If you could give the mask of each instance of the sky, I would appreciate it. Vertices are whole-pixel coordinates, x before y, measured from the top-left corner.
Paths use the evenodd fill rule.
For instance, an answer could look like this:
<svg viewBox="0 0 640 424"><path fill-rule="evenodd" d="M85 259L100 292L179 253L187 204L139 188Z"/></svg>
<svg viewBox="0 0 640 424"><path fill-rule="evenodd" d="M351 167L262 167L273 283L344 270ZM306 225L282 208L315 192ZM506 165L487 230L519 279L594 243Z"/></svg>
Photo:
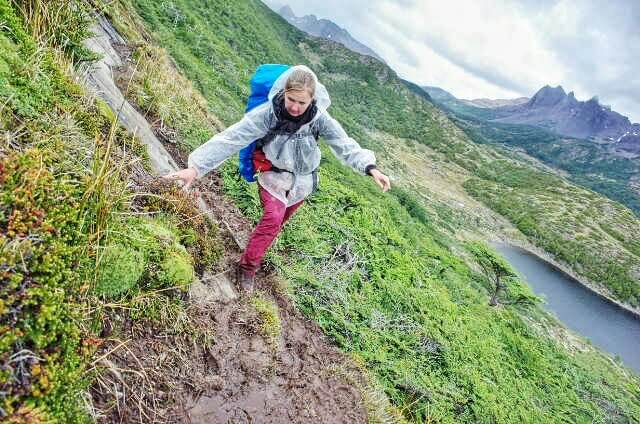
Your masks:
<svg viewBox="0 0 640 424"><path fill-rule="evenodd" d="M573 91L578 100L586 100L597 95L601 103L630 118L632 122L640 122L640 0L446 0L298 0L294 1L265 0L266 4L276 9L285 4L289 5L297 16L311 14L331 20L348 31L356 39L374 50L402 77L420 85L438 86L463 99L531 97L540 87L562 85L566 92Z"/></svg>

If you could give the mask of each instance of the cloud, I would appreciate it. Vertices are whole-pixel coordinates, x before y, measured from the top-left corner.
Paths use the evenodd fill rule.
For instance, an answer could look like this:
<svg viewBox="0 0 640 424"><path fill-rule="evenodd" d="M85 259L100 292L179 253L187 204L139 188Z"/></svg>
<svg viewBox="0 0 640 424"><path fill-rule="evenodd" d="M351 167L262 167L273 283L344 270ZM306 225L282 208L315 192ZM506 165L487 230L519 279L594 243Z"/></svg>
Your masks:
<svg viewBox="0 0 640 424"><path fill-rule="evenodd" d="M539 19L542 35L548 45L556 51L563 66L574 73L571 78L575 85L575 92L587 98L597 94L603 103L612 105L613 109L628 115L636 122L640 122L640 71L640 32L637 27L640 20L640 3L632 1L614 1L604 4L583 0L578 2L558 1L550 11L546 20Z"/></svg>
<svg viewBox="0 0 640 424"><path fill-rule="evenodd" d="M594 0L522 0L518 1L488 0L477 1L451 0L444 2L437 0L351 0L298 0L292 7L297 15L312 14L330 19L347 30L357 39L372 48L402 77L419 84L439 86L462 98L531 96L543 85L561 85L568 91L574 91L580 100L598 95L602 102L640 123L640 30L640 0L612 0L605 2Z"/></svg>

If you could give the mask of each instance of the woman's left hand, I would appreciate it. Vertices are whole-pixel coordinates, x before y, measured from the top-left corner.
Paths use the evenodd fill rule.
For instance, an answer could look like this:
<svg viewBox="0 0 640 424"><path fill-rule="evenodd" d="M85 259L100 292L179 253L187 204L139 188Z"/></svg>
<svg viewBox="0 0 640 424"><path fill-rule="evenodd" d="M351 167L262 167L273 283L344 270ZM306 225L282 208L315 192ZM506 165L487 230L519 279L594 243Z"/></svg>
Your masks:
<svg viewBox="0 0 640 424"><path fill-rule="evenodd" d="M381 188L383 192L387 192L390 188L390 178L378 170L373 168L370 172L370 174L374 180Z"/></svg>

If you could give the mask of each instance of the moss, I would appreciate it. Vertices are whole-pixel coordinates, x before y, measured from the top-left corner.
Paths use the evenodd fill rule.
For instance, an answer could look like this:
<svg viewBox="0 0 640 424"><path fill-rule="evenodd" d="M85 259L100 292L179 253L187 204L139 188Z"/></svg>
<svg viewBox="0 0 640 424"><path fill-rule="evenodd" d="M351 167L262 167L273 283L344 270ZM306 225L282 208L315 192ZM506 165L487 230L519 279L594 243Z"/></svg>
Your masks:
<svg viewBox="0 0 640 424"><path fill-rule="evenodd" d="M110 243L101 262L96 292L109 297L120 296L136 286L141 290L154 289L177 286L184 290L190 285L195 275L192 256L181 243L183 233L174 222L175 218L169 215L163 214L158 216L129 218L115 224L111 230Z"/></svg>
<svg viewBox="0 0 640 424"><path fill-rule="evenodd" d="M115 298L121 296L135 286L142 276L146 267L146 260L145 255L135 248L121 244L112 244L106 248L101 261L100 269L94 290L99 295L109 298Z"/></svg>
<svg viewBox="0 0 640 424"><path fill-rule="evenodd" d="M173 249L167 253L163 261L160 265L160 269L157 274L158 280L164 287L177 286L184 290L186 290L193 280L194 276L193 266L191 262L191 258L184 249Z"/></svg>
<svg viewBox="0 0 640 424"><path fill-rule="evenodd" d="M98 113L108 122L113 122L117 120L116 116L108 104L103 100L99 98L96 98L95 103Z"/></svg>
<svg viewBox="0 0 640 424"><path fill-rule="evenodd" d="M136 225L136 221L141 229L146 232L148 236L154 237L157 241L167 243L173 243L177 237L175 228L171 228L172 226L167 217L157 217L153 218L145 218L135 221L130 221L130 224Z"/></svg>

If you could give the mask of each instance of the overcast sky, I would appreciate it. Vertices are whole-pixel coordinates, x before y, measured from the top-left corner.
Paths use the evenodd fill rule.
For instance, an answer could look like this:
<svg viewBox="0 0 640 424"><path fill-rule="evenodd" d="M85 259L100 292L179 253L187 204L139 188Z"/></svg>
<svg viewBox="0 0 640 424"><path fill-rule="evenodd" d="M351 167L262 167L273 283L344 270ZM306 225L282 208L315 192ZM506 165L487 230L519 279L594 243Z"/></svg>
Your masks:
<svg viewBox="0 0 640 424"><path fill-rule="evenodd" d="M573 91L580 101L597 95L602 103L627 116L634 122L640 122L640 0L467 0L298 0L294 3L280 0L265 0L273 9L288 3L297 16L311 14L331 20L349 31L353 37L373 49L402 77L418 84L438 86L461 98L499 98L530 97L544 85L562 85L566 92Z"/></svg>

